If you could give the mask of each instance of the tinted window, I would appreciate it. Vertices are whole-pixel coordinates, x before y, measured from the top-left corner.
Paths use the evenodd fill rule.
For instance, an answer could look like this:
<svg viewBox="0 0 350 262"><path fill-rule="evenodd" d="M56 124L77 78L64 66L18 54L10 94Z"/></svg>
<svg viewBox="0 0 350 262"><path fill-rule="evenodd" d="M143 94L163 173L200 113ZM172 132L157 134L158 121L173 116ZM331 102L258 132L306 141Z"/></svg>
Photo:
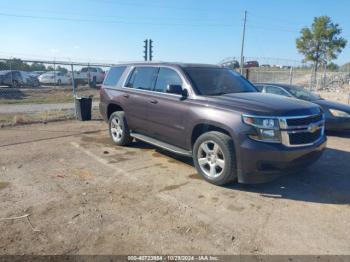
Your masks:
<svg viewBox="0 0 350 262"><path fill-rule="evenodd" d="M126 67L124 66L120 66L122 67L114 67L110 69L108 74L104 81L104 85L112 86L116 86L124 71Z"/></svg>
<svg viewBox="0 0 350 262"><path fill-rule="evenodd" d="M285 96L289 96L285 91L278 87L271 86L267 86L265 87L266 93L267 93L279 95Z"/></svg>
<svg viewBox="0 0 350 262"><path fill-rule="evenodd" d="M152 90L154 85L154 81L157 73L158 68L154 67L136 67L133 71L131 75L128 80L127 87L145 90Z"/></svg>
<svg viewBox="0 0 350 262"><path fill-rule="evenodd" d="M166 92L167 86L170 85L182 85L182 81L180 77L174 70L167 68L160 68L156 82L155 89L155 91L162 92Z"/></svg>
<svg viewBox="0 0 350 262"><path fill-rule="evenodd" d="M231 70L226 68L196 67L183 68L191 80L197 92L201 95L209 96L212 95L220 95L232 93L253 92L257 92L257 89L248 81L239 74Z"/></svg>
<svg viewBox="0 0 350 262"><path fill-rule="evenodd" d="M261 92L262 92L264 86L260 85L256 85L255 83L255 87Z"/></svg>
<svg viewBox="0 0 350 262"><path fill-rule="evenodd" d="M312 93L313 92L308 91L302 87L294 86L290 86L285 88L294 96L299 99L310 101L320 100L320 96L317 95Z"/></svg>

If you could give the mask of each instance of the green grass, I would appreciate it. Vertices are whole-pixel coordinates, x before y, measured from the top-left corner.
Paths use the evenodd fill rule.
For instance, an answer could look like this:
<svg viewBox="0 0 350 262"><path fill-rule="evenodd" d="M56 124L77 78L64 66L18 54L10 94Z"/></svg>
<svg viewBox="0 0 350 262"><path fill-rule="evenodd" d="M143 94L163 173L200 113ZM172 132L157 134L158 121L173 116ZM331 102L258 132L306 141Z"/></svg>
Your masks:
<svg viewBox="0 0 350 262"><path fill-rule="evenodd" d="M73 95L71 90L53 89L45 90L47 89L39 90L6 90L0 89L0 105L17 104L44 104L67 103L73 103L74 101ZM94 90L89 89L85 90L78 90L78 96L88 96L93 95L93 100L96 101L99 99L99 90Z"/></svg>
<svg viewBox="0 0 350 262"><path fill-rule="evenodd" d="M5 114L7 115L1 114L0 117L0 127L19 125L37 123L57 121L71 120L75 119L75 113L70 110L52 110L48 111L39 112L31 114ZM92 111L92 119L102 119L98 109L94 108Z"/></svg>
<svg viewBox="0 0 350 262"><path fill-rule="evenodd" d="M60 97L50 96L48 97L35 97L20 99L0 99L0 105L11 104L50 104L63 103L67 103L74 102L74 101L73 97Z"/></svg>

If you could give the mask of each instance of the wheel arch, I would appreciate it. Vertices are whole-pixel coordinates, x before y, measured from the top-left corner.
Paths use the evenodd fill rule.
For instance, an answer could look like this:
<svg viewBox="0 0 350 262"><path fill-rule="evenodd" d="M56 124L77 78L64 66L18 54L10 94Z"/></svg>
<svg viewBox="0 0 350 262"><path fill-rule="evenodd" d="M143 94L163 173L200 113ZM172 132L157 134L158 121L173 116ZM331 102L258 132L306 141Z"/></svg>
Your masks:
<svg viewBox="0 0 350 262"><path fill-rule="evenodd" d="M204 121L196 124L193 126L191 134L190 141L189 140L192 149L195 142L198 138L201 135L207 132L214 131L222 132L222 133L226 134L232 138L233 142L235 142L234 134L230 130L228 127L220 123L208 121Z"/></svg>
<svg viewBox="0 0 350 262"><path fill-rule="evenodd" d="M112 113L119 111L124 111L124 109L118 104L114 103L110 103L109 105L108 103L107 110L106 114L108 120L109 119Z"/></svg>

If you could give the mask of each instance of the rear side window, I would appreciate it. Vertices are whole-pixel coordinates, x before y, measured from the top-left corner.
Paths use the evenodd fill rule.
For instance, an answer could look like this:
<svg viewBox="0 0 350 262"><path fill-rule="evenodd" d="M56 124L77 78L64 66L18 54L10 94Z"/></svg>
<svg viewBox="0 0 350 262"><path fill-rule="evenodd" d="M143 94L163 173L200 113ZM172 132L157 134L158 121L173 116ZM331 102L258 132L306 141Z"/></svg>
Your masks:
<svg viewBox="0 0 350 262"><path fill-rule="evenodd" d="M126 86L130 88L133 88L145 90L152 90L153 88L155 79L158 69L157 67L136 67L131 74L129 78Z"/></svg>
<svg viewBox="0 0 350 262"><path fill-rule="evenodd" d="M126 67L125 66L121 66L119 67L114 67L110 69L108 74L104 81L104 85L112 86L116 86L124 71Z"/></svg>
<svg viewBox="0 0 350 262"><path fill-rule="evenodd" d="M182 85L182 81L179 75L174 70L167 68L160 68L157 79L155 89L155 91L160 92L166 92L167 86L170 85Z"/></svg>

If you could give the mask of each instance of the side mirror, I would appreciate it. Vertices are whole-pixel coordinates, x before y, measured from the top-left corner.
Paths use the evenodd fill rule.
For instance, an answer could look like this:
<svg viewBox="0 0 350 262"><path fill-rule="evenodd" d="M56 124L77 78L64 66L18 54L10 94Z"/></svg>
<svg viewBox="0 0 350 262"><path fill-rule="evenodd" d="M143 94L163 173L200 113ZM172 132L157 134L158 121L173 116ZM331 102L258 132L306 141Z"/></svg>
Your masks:
<svg viewBox="0 0 350 262"><path fill-rule="evenodd" d="M167 88L167 93L176 94L180 95L185 98L186 97L188 96L188 92L185 88L184 90L181 85L168 85Z"/></svg>

